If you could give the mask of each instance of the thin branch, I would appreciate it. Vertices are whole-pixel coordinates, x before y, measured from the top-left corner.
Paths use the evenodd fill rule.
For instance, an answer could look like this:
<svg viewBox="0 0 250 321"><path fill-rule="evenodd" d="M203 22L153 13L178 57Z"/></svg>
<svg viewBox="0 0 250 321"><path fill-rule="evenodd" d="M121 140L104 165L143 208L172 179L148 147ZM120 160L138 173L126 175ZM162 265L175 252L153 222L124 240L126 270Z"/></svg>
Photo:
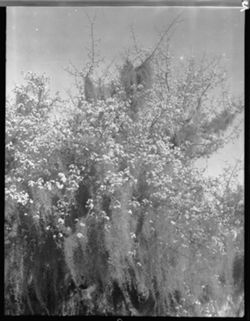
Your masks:
<svg viewBox="0 0 250 321"><path fill-rule="evenodd" d="M212 84L210 81L205 88L203 90L198 99L197 106L194 112L194 113L199 111L202 103L202 99L206 93L212 85Z"/></svg>
<svg viewBox="0 0 250 321"><path fill-rule="evenodd" d="M90 52L91 58L91 64L88 73L91 73L95 64L95 49L94 32L94 26L96 18L96 12L92 19L90 18L87 12L86 11L86 15L88 20L90 24L90 31L91 47L91 54Z"/></svg>
<svg viewBox="0 0 250 321"><path fill-rule="evenodd" d="M242 125L243 121L242 119L237 125L235 125L232 131L233 132L229 132L231 133L225 137L224 140L227 141L227 140L232 138L235 134L236 131L240 129L238 128Z"/></svg>
<svg viewBox="0 0 250 321"><path fill-rule="evenodd" d="M71 93L70 90L67 90L66 92L69 97L70 100L73 106L75 106L74 98L73 98Z"/></svg>
<svg viewBox="0 0 250 321"><path fill-rule="evenodd" d="M130 27L130 31L132 36L134 46L136 53L140 58L142 63L143 63L143 62L140 56L140 51L137 44L137 40L135 34L134 28L132 24Z"/></svg>
<svg viewBox="0 0 250 321"><path fill-rule="evenodd" d="M107 75L110 70L110 69L114 63L116 59L116 57L114 57L108 65L102 74L102 77L101 78L105 79Z"/></svg>
<svg viewBox="0 0 250 321"><path fill-rule="evenodd" d="M241 161L242 160L237 160L234 167L233 168L233 169L229 178L225 189L225 194L229 189L230 182L235 172L238 165Z"/></svg>
<svg viewBox="0 0 250 321"><path fill-rule="evenodd" d="M168 93L170 90L168 79L168 76L169 72L167 72L169 71L165 72L165 82L167 87Z"/></svg>
<svg viewBox="0 0 250 321"><path fill-rule="evenodd" d="M182 14L182 12L176 16L172 21L168 27L165 31L161 36L158 42L153 50L149 56L145 59L144 63L145 63L152 58L157 50L160 46L162 42L171 29L174 25L183 21L184 20L179 20L179 18Z"/></svg>

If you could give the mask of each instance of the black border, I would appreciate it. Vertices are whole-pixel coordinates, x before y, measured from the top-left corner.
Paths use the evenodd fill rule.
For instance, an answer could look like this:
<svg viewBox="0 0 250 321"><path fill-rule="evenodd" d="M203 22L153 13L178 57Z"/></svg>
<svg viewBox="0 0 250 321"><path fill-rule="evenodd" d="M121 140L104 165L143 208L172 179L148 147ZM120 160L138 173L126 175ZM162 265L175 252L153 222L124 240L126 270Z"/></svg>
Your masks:
<svg viewBox="0 0 250 321"><path fill-rule="evenodd" d="M0 69L2 78L0 82L0 94L2 121L4 122L3 126L0 126L2 132L1 139L2 146L4 154L5 142L4 138L5 136L5 112L6 86L5 87L6 74L6 10L5 6L78 6L186 6L198 6L202 7L206 6L225 7L241 7L241 1L230 0L225 3L225 1L191 1L187 0L165 1L130 1L117 0L115 1L99 1L95 0L91 1L74 1L76 0L68 1L28 1L11 1L13 0L5 1L0 0ZM247 44L247 37L250 33L249 29L250 21L250 10L246 10L243 14L245 15L245 177L245 254L245 314L243 318L227 318L225 319L235 320L239 319L244 320L250 320L249 304L246 303L249 302L249 279L247 271L249 270L250 266L247 259L248 255L248 247L250 243L250 234L247 228L249 225L249 216L248 218L249 202L247 197L249 190L247 182L249 176L249 159L250 133L249 129L250 119L249 113L250 103L249 95L250 71L250 63L249 59L250 55L250 50ZM3 295L2 296L1 307L4 315L4 278L0 278L3 283L0 284ZM122 321L132 318L130 317L120 317L101 317L104 318L118 321ZM4 157L1 157L2 163L3 182L4 180L4 169L5 165L4 161ZM156 319L165 319L170 317L156 317ZM2 233L2 244L4 244L4 234ZM143 317L143 319L150 320L152 317ZM18 316L22 318L25 317L32 318L32 316ZM4 223L4 214L0 217ZM197 316L196 320L205 319ZM79 316L69 317L72 318L79 318ZM181 317L181 319L191 319L189 318ZM8 318L12 318L12 316L4 316ZM221 320L221 318L211 318L213 319L217 319ZM92 319L96 317L88 317Z"/></svg>
<svg viewBox="0 0 250 321"><path fill-rule="evenodd" d="M0 7L3 6L176 6L185 7L189 6L210 7L241 7L241 0L63 0L65 1L55 0L51 1L47 0L0 0Z"/></svg>
<svg viewBox="0 0 250 321"><path fill-rule="evenodd" d="M3 181L4 183L5 160L4 154L5 148L5 113L6 91L5 81L6 77L6 8L0 8L0 65L0 72L1 76L0 83L0 94L1 112L0 121L3 122L2 126L0 125L1 134L0 138L2 154L1 161L1 179L3 176ZM1 240L4 249L4 231L4 217L4 213L1 217L3 229L2 227L1 232ZM1 279L0 287L2 291L1 299L4 296L4 274L3 272ZM1 204L3 207L3 214L4 212L4 199L5 195L3 190L3 201ZM1 308L4 312L4 301L1 300Z"/></svg>
<svg viewBox="0 0 250 321"><path fill-rule="evenodd" d="M250 121L250 116L249 112L250 100L249 90L250 86L250 59L249 61L250 55L250 49L247 45L247 42L249 46L249 41L247 41L247 34L249 37L250 29L250 9L245 11L245 33L244 37L245 49L245 106L245 174L244 178L245 182L245 233L244 237L245 239L245 259L244 270L245 292L245 319L250 321L250 314L249 303L246 302L250 302L249 297L249 288L250 290L249 281L249 277L247 271L249 271L250 265L248 260L249 256L250 234L248 229L249 225L249 198L246 196L249 195L249 183L248 178L250 177L249 168L249 157L250 135L250 129L249 125Z"/></svg>

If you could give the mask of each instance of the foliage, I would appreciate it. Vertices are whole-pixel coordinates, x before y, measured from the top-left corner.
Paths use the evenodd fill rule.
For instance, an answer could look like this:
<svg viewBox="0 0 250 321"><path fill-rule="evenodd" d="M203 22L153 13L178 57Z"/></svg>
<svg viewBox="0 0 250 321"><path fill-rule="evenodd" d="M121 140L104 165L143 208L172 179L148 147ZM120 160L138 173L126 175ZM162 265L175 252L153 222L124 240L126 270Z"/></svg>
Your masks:
<svg viewBox="0 0 250 321"><path fill-rule="evenodd" d="M192 56L179 71L171 66L171 59L159 51L152 60L150 68L154 70L152 86L145 89L142 84L132 83L133 91L127 92L120 79L109 84L116 89L106 98L84 99L82 88L76 97L69 102L61 100L58 96L51 98L48 89L48 79L28 72L24 84L14 89L16 100L8 103L6 112L5 235L5 312L12 315L25 314L67 315L90 314L115 315L151 315L200 316L219 315L222 306L230 300L231 307L226 315L236 315L240 298L243 294L241 261L235 258L243 256L243 237L244 215L243 190L240 186L235 190L231 189L226 174L217 179L205 178L201 170L194 169L193 163L197 158L209 155L223 145L223 133L242 109L242 104L229 97L217 100L216 105L211 105L214 90L226 79L218 68L217 59L196 61Z"/></svg>

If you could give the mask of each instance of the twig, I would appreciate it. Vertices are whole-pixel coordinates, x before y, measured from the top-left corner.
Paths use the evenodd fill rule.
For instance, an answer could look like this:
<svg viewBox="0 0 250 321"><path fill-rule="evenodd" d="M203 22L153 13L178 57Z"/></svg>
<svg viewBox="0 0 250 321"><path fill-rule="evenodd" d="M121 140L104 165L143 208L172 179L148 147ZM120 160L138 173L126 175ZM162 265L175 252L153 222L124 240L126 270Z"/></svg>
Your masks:
<svg viewBox="0 0 250 321"><path fill-rule="evenodd" d="M70 90L67 90L66 92L68 95L72 104L73 104L74 107L75 105L75 103L71 93Z"/></svg>
<svg viewBox="0 0 250 321"><path fill-rule="evenodd" d="M134 45L135 50L137 55L140 57L142 64L143 62L140 56L139 56L140 52L140 51L137 45L137 41L136 39L133 25L131 25L130 28L131 33Z"/></svg>
<svg viewBox="0 0 250 321"><path fill-rule="evenodd" d="M239 164L241 160L237 160L233 169L229 178L225 189L225 194L227 192L229 188L230 182L236 169L238 165L238 162Z"/></svg>
<svg viewBox="0 0 250 321"><path fill-rule="evenodd" d="M110 63L106 68L102 74L102 75L101 79L102 77L105 81L105 79L110 69L114 63L116 59L116 57L114 57L111 61Z"/></svg>
<svg viewBox="0 0 250 321"><path fill-rule="evenodd" d="M178 22L178 20L182 13L181 13L177 15L172 21L168 27L165 31L161 36L158 42L155 47L151 53L145 60L143 63L145 63L152 58L159 47L167 34L168 34L172 27L177 23L179 23L183 21L184 20L179 20Z"/></svg>
<svg viewBox="0 0 250 321"><path fill-rule="evenodd" d="M96 18L96 12L92 20L91 18L90 18L87 12L86 15L90 24L90 29L91 45L91 64L88 73L89 75L93 70L93 69L95 62L95 49L94 32L94 26Z"/></svg>

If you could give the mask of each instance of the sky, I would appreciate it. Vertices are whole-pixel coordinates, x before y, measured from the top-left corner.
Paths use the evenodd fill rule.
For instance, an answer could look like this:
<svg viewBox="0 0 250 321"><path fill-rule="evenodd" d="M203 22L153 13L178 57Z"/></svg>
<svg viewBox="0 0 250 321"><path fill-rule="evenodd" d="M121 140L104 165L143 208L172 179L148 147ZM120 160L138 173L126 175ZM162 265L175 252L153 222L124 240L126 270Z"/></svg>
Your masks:
<svg viewBox="0 0 250 321"><path fill-rule="evenodd" d="M230 92L243 98L244 87L244 14L237 8L214 8L184 7L180 8L154 7L45 7L7 7L7 68L6 91L8 95L15 84L22 82L23 74L28 71L46 74L50 78L51 92L60 91L63 96L74 80L64 71L71 61L78 69L87 63L87 49L90 45L90 24L87 16L91 19L96 16L94 31L100 53L107 63L113 61L118 64L127 49L133 45L130 29L132 25L139 45L144 48L153 48L159 38L159 33L166 28L173 17L182 12L182 23L177 26L171 41L171 50L176 61L185 59L192 54L196 55L205 52L209 54L222 55L228 74ZM240 137L236 142L229 144L219 153L210 160L208 172L213 175L220 173L225 161L233 164L237 158L244 158L243 125Z"/></svg>

